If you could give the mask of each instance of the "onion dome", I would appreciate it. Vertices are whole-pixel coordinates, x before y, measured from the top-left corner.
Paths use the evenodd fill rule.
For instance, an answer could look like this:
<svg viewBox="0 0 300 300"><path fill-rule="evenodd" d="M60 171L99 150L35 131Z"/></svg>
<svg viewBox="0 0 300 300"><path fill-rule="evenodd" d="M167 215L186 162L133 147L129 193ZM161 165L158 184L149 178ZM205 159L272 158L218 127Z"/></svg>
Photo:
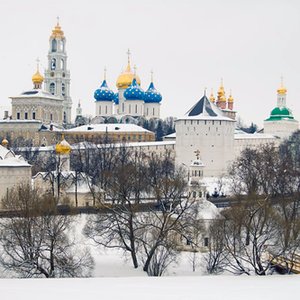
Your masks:
<svg viewBox="0 0 300 300"><path fill-rule="evenodd" d="M40 74L39 69L37 66L37 70L36 72L32 77L32 82L35 84L42 84L44 80L44 77Z"/></svg>
<svg viewBox="0 0 300 300"><path fill-rule="evenodd" d="M69 143L65 140L64 136L62 136L62 141L57 144L56 144L55 148L56 154L61 155L65 155L70 154L71 150L71 147Z"/></svg>
<svg viewBox="0 0 300 300"><path fill-rule="evenodd" d="M129 49L127 53L128 55L128 63L127 67L119 76L117 80L116 85L118 89L127 89L131 84L135 77L137 82L140 86L141 82L139 76L138 76L131 70L130 61L130 53Z"/></svg>
<svg viewBox="0 0 300 300"><path fill-rule="evenodd" d="M229 103L233 103L234 101L234 99L231 93L230 94L227 100L228 102Z"/></svg>
<svg viewBox="0 0 300 300"><path fill-rule="evenodd" d="M5 138L4 138L1 143L1 144L3 147L7 147L8 143L9 143L7 139Z"/></svg>
<svg viewBox="0 0 300 300"><path fill-rule="evenodd" d="M53 30L52 31L51 38L64 38L64 33L61 29L61 27L59 23L59 19L58 18L57 23Z"/></svg>
<svg viewBox="0 0 300 300"><path fill-rule="evenodd" d="M151 82L148 89L145 93L144 98L145 103L157 103L161 102L162 98L162 95L156 90L154 86L153 81L151 81Z"/></svg>
<svg viewBox="0 0 300 300"><path fill-rule="evenodd" d="M114 95L114 103L117 105L119 105L119 95L117 91Z"/></svg>
<svg viewBox="0 0 300 300"><path fill-rule="evenodd" d="M215 98L213 94L213 90L211 90L211 92L209 100L213 103L215 103Z"/></svg>
<svg viewBox="0 0 300 300"><path fill-rule="evenodd" d="M124 95L125 99L128 100L143 100L144 98L145 93L140 86L137 81L136 78L134 78L130 86L125 90Z"/></svg>
<svg viewBox="0 0 300 300"><path fill-rule="evenodd" d="M218 102L226 102L225 92L223 84L223 81L221 81L221 84L218 91Z"/></svg>
<svg viewBox="0 0 300 300"><path fill-rule="evenodd" d="M108 88L107 84L105 79L104 79L99 89L97 89L94 93L94 97L96 100L97 101L112 101L114 99L115 95L113 91Z"/></svg>

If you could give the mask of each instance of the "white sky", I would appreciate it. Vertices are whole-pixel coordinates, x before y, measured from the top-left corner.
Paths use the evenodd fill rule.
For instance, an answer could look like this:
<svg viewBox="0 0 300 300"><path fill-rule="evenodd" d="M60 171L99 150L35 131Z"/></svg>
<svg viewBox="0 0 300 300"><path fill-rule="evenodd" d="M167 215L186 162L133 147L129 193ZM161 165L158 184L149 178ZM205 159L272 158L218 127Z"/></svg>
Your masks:
<svg viewBox="0 0 300 300"><path fill-rule="evenodd" d="M149 86L150 70L154 70L155 85L163 96L161 111L162 117L183 115L203 94L204 88L214 88L215 94L223 76L227 97L231 88L235 101L235 107L242 119L249 123L253 121L261 126L264 120L276 104L276 92L282 74L288 91L287 101L296 119L300 120L300 41L300 0L251 0L247 1L233 0L181 0L145 0L70 1L64 0L39 1L31 0L8 0L0 2L1 68L1 118L3 109L10 109L10 101L8 97L32 88L31 77L36 69L36 58L40 57L42 69L47 66L48 40L58 15L67 40L68 66L71 72L71 94L73 101L73 119L79 98L81 101L84 114L94 115L94 90L102 83L104 66L108 68L107 77L108 85L116 91L115 82L122 69L126 67L127 59L126 52L129 47L132 53L132 63L136 65L144 90Z"/></svg>

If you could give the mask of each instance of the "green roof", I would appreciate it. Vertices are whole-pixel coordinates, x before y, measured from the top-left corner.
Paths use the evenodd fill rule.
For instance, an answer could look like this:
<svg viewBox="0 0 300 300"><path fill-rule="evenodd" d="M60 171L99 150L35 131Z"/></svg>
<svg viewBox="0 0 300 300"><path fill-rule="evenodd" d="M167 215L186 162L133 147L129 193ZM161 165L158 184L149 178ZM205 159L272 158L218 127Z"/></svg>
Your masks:
<svg viewBox="0 0 300 300"><path fill-rule="evenodd" d="M275 107L271 112L271 114L269 118L264 121L270 121L287 120L294 120L294 118L291 112L288 108L284 107Z"/></svg>

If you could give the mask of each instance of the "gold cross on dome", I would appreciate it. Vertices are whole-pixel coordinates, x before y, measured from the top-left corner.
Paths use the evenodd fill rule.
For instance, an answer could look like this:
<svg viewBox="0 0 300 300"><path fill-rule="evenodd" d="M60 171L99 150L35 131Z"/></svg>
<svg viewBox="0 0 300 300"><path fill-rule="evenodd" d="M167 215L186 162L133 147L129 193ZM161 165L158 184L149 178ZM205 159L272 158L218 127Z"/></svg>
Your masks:
<svg viewBox="0 0 300 300"><path fill-rule="evenodd" d="M200 150L197 150L193 152L196 154L197 161L198 160L200 159Z"/></svg>

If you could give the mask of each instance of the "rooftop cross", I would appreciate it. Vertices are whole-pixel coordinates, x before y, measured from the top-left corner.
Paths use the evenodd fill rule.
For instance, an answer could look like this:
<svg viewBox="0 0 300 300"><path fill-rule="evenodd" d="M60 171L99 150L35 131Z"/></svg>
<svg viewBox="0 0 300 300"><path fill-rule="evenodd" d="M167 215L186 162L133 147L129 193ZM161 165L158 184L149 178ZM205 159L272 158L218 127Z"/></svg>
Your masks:
<svg viewBox="0 0 300 300"><path fill-rule="evenodd" d="M200 159L200 150L197 150L193 152L196 154L197 161L198 160Z"/></svg>

